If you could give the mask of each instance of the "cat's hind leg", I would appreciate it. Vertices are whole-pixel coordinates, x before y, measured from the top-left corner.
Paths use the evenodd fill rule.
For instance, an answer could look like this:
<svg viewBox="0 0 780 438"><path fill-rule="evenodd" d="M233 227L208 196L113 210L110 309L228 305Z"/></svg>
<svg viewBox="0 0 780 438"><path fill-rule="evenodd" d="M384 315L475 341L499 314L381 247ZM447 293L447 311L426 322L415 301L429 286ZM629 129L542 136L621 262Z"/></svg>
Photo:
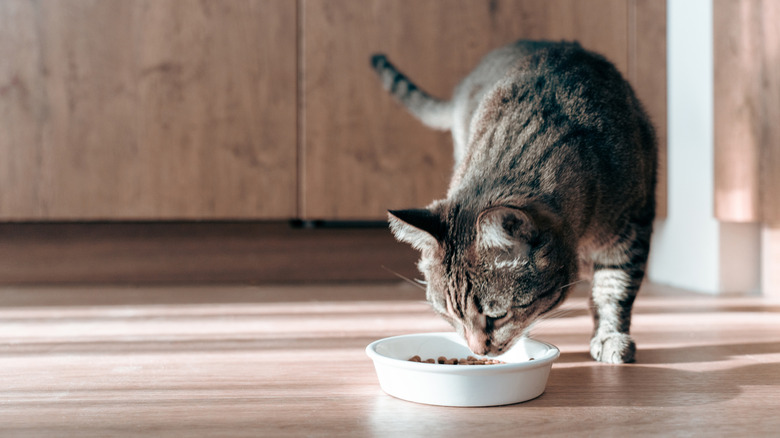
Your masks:
<svg viewBox="0 0 780 438"><path fill-rule="evenodd" d="M645 225L631 224L615 243L608 248L595 254L594 259L593 285L590 302L595 326L590 345L591 356L596 360L609 363L627 363L635 361L636 345L630 335L631 314L634 301L645 274L652 230L652 223Z"/></svg>

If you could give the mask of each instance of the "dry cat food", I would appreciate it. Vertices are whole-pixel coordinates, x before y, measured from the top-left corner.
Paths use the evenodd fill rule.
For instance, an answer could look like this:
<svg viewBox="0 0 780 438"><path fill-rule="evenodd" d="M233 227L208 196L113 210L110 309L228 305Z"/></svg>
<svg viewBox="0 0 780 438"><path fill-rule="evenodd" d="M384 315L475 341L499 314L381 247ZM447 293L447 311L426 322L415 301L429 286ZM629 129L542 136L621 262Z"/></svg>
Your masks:
<svg viewBox="0 0 780 438"><path fill-rule="evenodd" d="M407 361L416 362L429 363L433 364L438 363L438 364L461 365L479 365L502 364L507 363L500 360L484 358L477 358L473 356L469 356L465 359L451 358L449 359L443 356L441 356L436 359L431 358L424 360L418 355L415 355Z"/></svg>

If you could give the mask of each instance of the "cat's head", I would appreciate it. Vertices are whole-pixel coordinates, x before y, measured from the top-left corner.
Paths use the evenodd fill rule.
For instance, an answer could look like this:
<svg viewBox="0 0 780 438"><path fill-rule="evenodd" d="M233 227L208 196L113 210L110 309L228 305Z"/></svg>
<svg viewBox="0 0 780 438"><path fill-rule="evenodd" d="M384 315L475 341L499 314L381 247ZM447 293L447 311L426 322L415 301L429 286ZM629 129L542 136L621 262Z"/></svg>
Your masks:
<svg viewBox="0 0 780 438"><path fill-rule="evenodd" d="M391 229L398 240L408 243L422 252L418 266L427 283L427 298L437 312L455 327L475 353L497 355L511 347L538 317L556 307L565 297L577 271L575 251L555 215L534 206L496 205L472 211L438 202L427 208L391 211L389 216Z"/></svg>

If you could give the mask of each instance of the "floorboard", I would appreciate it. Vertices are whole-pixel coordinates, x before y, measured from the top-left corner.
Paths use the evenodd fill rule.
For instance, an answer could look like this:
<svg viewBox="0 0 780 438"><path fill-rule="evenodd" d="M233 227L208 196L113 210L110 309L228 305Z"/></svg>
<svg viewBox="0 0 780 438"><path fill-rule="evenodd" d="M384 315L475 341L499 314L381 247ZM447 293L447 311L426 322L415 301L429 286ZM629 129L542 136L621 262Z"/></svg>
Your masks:
<svg viewBox="0 0 780 438"><path fill-rule="evenodd" d="M639 347L637 364L614 366L592 362L586 354L591 325L585 295L577 294L565 303L563 316L539 324L533 335L556 345L563 351L551 373L546 393L536 399L516 405L490 408L451 408L420 405L392 398L381 391L364 347L377 338L407 333L450 330L423 301L424 291L405 283L363 285L284 286L0 287L0 435L7 436L300 436L492 436L626 436L774 436L780 425L780 301L771 298L702 296L648 284L638 298L632 331Z"/></svg>

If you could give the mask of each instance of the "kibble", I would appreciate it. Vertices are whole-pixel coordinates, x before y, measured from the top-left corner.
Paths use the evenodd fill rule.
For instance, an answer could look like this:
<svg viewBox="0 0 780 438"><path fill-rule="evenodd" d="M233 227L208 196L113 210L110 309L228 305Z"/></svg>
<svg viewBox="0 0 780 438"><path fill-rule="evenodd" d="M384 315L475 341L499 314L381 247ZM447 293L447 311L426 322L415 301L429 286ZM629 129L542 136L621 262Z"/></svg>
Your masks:
<svg viewBox="0 0 780 438"><path fill-rule="evenodd" d="M416 355L407 360L413 362L446 364L451 365L482 365L503 364L507 363L497 359L481 358L477 358L473 356L469 356L466 358L446 358L445 356L441 356L436 359L431 358L423 360L419 355Z"/></svg>

